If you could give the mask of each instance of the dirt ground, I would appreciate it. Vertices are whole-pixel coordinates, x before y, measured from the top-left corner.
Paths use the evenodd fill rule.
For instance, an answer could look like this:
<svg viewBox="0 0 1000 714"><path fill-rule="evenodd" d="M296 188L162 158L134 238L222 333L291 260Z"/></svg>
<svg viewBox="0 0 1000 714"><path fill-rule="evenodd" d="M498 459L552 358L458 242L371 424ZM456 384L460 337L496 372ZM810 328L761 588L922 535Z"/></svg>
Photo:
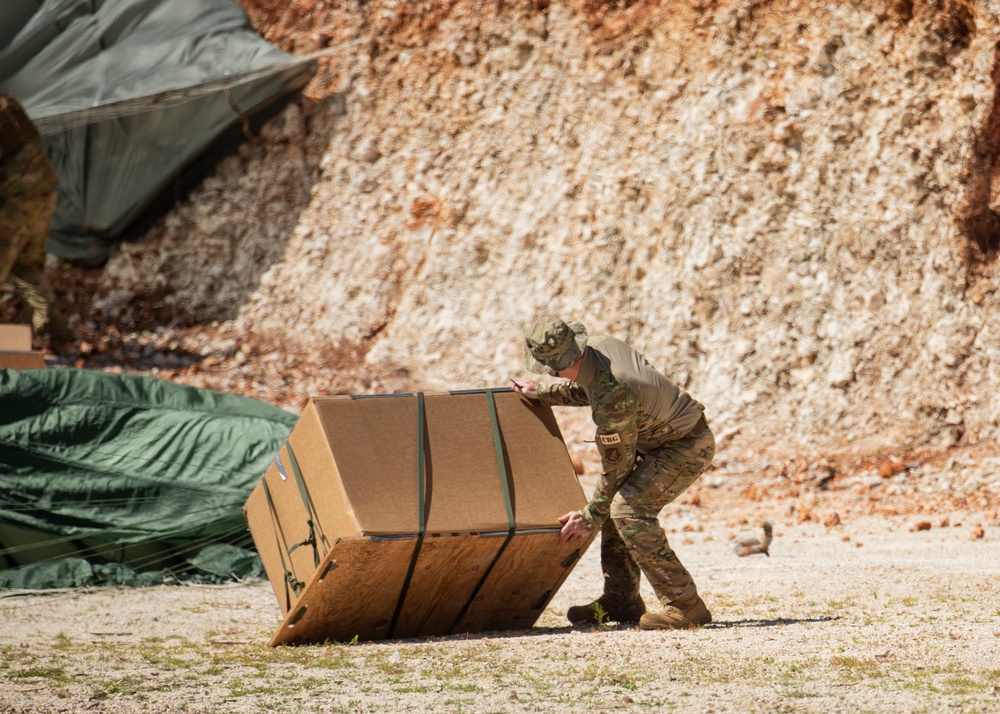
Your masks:
<svg viewBox="0 0 1000 714"><path fill-rule="evenodd" d="M273 648L266 645L280 622L279 608L266 581L217 587L173 586L31 594L6 593L0 600L0 712L247 712L270 711L374 712L395 711L492 712L626 711L731 712L1000 712L1000 523L993 512L951 510L936 513L852 516L847 491L825 494L826 525L818 518L803 519L787 499L747 500L744 476L713 486L717 473L706 475L708 485L666 510L663 519L675 549L694 575L715 619L711 625L692 631L648 632L622 626L570 628L564 610L599 593L599 544L595 542L531 630L365 643ZM733 540L760 532L755 517L764 514L776 524L771 556L736 557ZM656 602L644 582L646 603Z"/></svg>
<svg viewBox="0 0 1000 714"><path fill-rule="evenodd" d="M271 649L267 644L280 622L280 611L268 582L218 587L166 586L158 588L0 594L0 712L352 712L419 711L464 712L659 711L698 712L1000 712L1000 453L994 446L958 447L936 451L893 451L856 444L836 452L781 454L772 449L743 454L719 433L720 450L712 469L663 514L672 545L694 575L716 621L696 631L650 633L623 626L572 628L563 617L567 608L600 594L599 542L592 546L531 630L379 642ZM413 389L406 373L372 386L352 355L310 355L277 349L246 334L232 351L222 349L230 338L213 326L169 326L127 333L104 326L80 299L79 343L69 355L48 357L54 365L141 373L252 396L296 411L310 392ZM596 456L586 441L586 414L558 413L572 456L586 475L596 472ZM758 534L765 517L776 524L771 556L736 557L733 540ZM85 295L94 275L64 267L62 279L80 281L66 296ZM7 319L18 317L13 301L2 300ZM336 373L337 386L308 380ZM651 609L656 604L648 587L643 594ZM585 492L594 476L583 476Z"/></svg>

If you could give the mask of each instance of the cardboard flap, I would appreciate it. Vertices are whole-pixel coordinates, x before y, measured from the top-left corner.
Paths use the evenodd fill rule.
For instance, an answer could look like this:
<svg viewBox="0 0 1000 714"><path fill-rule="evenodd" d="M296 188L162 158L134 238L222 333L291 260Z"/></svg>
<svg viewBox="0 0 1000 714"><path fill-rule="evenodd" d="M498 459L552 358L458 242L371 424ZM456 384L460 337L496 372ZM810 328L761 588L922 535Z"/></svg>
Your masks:
<svg viewBox="0 0 1000 714"><path fill-rule="evenodd" d="M329 540L339 537L357 535L358 527L349 496L345 492L325 426L321 402L310 401L288 439L286 446L279 452L278 457L283 460L285 475L280 488L296 494L292 497L302 499L301 491L305 491L310 507L315 514L320 535ZM292 460L293 456L301 472L303 482L300 486L295 477Z"/></svg>
<svg viewBox="0 0 1000 714"><path fill-rule="evenodd" d="M424 394L424 495L423 508L424 532L430 534L508 531L510 526L504 491L507 485L517 530L558 527L558 517L587 504L552 412L511 392L494 392L505 473L501 475L487 393L477 392ZM308 489L327 537L416 534L420 527L417 404L416 394L365 398L319 397L311 400L289 440L308 482Z"/></svg>
<svg viewBox="0 0 1000 714"><path fill-rule="evenodd" d="M416 397L402 396L353 400L341 397L315 398L313 402L322 432L332 454L340 484L352 512L356 530L352 535L371 534L412 534L418 532Z"/></svg>
<svg viewBox="0 0 1000 714"><path fill-rule="evenodd" d="M552 410L510 392L495 394L495 398L506 459L511 477L516 522L519 530L552 527L558 527L558 518L569 512L585 508L587 501L580 485Z"/></svg>
<svg viewBox="0 0 1000 714"><path fill-rule="evenodd" d="M513 507L516 529L528 529L557 526L560 515L582 508L586 503L551 409L530 403L511 392L494 393L506 472L501 478L487 396L479 392L426 394L424 398L424 516L426 533L458 533L504 531L510 529L503 488L506 481ZM332 454L338 486L331 489L343 493L333 511L350 512L355 530L338 528L336 536L412 534L419 531L417 398L414 394L371 398L315 398L311 403L318 420L318 427L308 440L300 427L293 436L297 454L306 450L322 434L322 448Z"/></svg>
<svg viewBox="0 0 1000 714"><path fill-rule="evenodd" d="M32 348L32 331L30 325L20 324L0 324L0 351L7 352L30 352Z"/></svg>
<svg viewBox="0 0 1000 714"><path fill-rule="evenodd" d="M488 404L484 393L426 395L428 488L429 513L427 531L433 533L454 533L476 531L506 531L509 526Z"/></svg>

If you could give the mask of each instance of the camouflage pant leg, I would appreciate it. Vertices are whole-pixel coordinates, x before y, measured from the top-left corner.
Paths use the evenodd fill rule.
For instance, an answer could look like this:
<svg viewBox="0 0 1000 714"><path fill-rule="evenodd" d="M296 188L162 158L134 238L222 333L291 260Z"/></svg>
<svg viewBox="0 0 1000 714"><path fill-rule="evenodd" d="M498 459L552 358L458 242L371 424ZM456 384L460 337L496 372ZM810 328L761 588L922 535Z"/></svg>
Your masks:
<svg viewBox="0 0 1000 714"><path fill-rule="evenodd" d="M605 592L624 592L638 585L638 577L633 577L634 585L630 582L629 567L620 564L624 554L628 556L646 576L658 598L664 605L681 598L696 594L697 590L692 578L670 547L665 533L658 520L658 516L663 507L677 498L710 464L715 454L715 440L711 431L707 430L697 436L676 441L646 456L618 491L611 505L611 518L628 553L613 552L616 562L604 564L604 548L602 544L602 565L606 575Z"/></svg>
<svg viewBox="0 0 1000 714"><path fill-rule="evenodd" d="M641 570L631 555L619 531L618 526L613 518L609 518L602 526L601 543L601 562L604 579L604 597L624 602L630 601L639 594Z"/></svg>
<svg viewBox="0 0 1000 714"><path fill-rule="evenodd" d="M28 207L20 196L10 198L0 195L0 283L6 282L9 278L14 267L22 253L31 233L28 223L31 217Z"/></svg>
<svg viewBox="0 0 1000 714"><path fill-rule="evenodd" d="M46 240L57 197L52 195L17 196L8 198L0 209L0 279L10 277L21 299L29 309L35 334L47 337L51 331L64 331L63 320L55 308L55 295L45 275Z"/></svg>

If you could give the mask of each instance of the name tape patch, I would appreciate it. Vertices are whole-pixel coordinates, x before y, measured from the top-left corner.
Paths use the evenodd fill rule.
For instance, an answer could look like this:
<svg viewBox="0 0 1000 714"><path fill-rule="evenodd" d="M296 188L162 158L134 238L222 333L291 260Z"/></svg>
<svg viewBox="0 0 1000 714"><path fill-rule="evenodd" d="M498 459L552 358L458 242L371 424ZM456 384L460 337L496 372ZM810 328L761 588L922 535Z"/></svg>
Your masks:
<svg viewBox="0 0 1000 714"><path fill-rule="evenodd" d="M621 438L619 434L602 434L597 436L599 441L602 445L606 445L621 444Z"/></svg>

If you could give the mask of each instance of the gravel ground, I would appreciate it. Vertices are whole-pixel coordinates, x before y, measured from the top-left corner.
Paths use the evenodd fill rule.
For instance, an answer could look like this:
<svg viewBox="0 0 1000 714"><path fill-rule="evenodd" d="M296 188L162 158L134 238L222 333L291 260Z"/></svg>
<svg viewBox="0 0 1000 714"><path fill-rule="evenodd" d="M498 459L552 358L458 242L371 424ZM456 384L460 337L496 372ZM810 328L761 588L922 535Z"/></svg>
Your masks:
<svg viewBox="0 0 1000 714"><path fill-rule="evenodd" d="M951 511L922 516L932 521L929 530L918 530L913 515L848 517L830 528L815 519L801 520L782 500L747 502L735 480L704 505L678 504L664 514L673 545L695 577L716 621L692 632L645 632L624 627L569 627L563 617L566 608L595 596L600 578L597 544L588 551L532 630L437 638L271 649L266 644L281 620L270 586L260 582L224 587L182 586L9 595L0 599L0 680L0 712L146 712L367 711L525 712L653 710L687 712L1000 712L1000 529L993 513ZM736 557L730 540L757 531L755 524L739 525L741 512L778 511L770 556Z"/></svg>
<svg viewBox="0 0 1000 714"><path fill-rule="evenodd" d="M760 443L754 453L741 453L722 433L715 467L664 513L672 544L694 575L717 621L696 631L648 633L622 627L570 628L563 617L567 607L596 597L600 581L597 544L590 549L531 631L370 643L272 649L266 646L280 621L279 608L267 582L221 587L171 587L0 595L0 712L136 712L377 711L508 712L656 710L688 712L940 712L1000 712L1000 450L989 445L920 452L854 444L840 451L786 454ZM373 385L356 355L312 355L285 350L245 337L232 355L224 349L227 335L213 327L122 333L86 323L78 327L83 339L70 355L54 358L60 365L154 374L174 381L253 396L296 411L309 393L406 390L414 386L404 373ZM557 413L573 458L585 474L598 469L587 415L566 409ZM764 517L774 521L776 537L769 556L736 557L730 540L744 534L757 533ZM310 375L336 373L339 387L310 382ZM81 272L80 296L95 277Z"/></svg>

